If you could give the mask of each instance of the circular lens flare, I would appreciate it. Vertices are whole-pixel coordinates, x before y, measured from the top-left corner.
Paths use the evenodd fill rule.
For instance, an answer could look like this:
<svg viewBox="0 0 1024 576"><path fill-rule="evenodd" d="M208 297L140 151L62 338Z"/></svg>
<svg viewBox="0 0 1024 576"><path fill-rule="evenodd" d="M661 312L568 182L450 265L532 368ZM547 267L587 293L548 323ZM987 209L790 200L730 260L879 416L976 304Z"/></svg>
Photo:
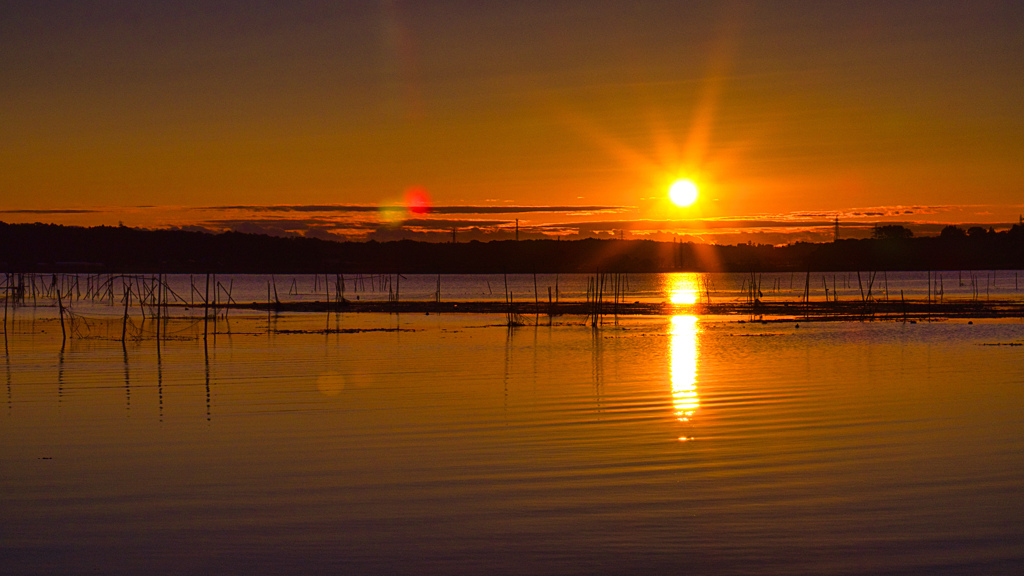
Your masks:
<svg viewBox="0 0 1024 576"><path fill-rule="evenodd" d="M411 213L419 215L429 213L431 208L431 203L430 198L426 190L421 187L412 187L406 190L405 197L405 202L406 206Z"/></svg>
<svg viewBox="0 0 1024 576"><path fill-rule="evenodd" d="M683 179L684 180L678 180L671 185L669 189L669 197L672 202L678 206L684 207L692 204L698 199L698 191L697 187L692 181Z"/></svg>

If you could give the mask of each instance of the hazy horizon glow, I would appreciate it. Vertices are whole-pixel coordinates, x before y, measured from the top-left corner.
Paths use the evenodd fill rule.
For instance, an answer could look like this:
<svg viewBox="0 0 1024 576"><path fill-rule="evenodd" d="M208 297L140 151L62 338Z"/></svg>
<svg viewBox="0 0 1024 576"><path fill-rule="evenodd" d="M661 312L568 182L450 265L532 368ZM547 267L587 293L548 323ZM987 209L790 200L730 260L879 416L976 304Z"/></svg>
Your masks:
<svg viewBox="0 0 1024 576"><path fill-rule="evenodd" d="M943 227L953 224L967 228L975 226L1005 230L1018 222L1011 220L994 220L992 206L884 206L854 209L841 213L799 212L752 215L746 218L656 219L638 218L635 208L610 206L434 206L418 213L395 204L389 207L353 205L300 205L238 206L171 207L167 206L103 207L87 210L0 210L0 222L18 223L53 222L79 226L122 225L154 229L176 228L214 233L233 231L281 236L305 236L337 241L396 240L451 241L453 228L458 241L512 240L518 223L520 239L623 238L722 244L753 243L777 245L801 241L812 242L831 241L834 234L834 218L840 218L840 238L868 238L876 224L896 224L906 226L919 236L938 235Z"/></svg>
<svg viewBox="0 0 1024 576"><path fill-rule="evenodd" d="M310 2L254 6L234 0L211 1L202 8L152 0L127 5L68 2L4 3L0 9L0 61L5 107L0 134L0 221L228 229L358 239L403 237L442 240L455 228L480 229L480 237L502 237L518 217L521 231L540 236L684 237L730 243L746 239L771 243L831 238L831 219L838 216L854 237L875 222L904 222L921 233L948 223L1012 224L1024 209L1024 61L1024 5L1014 1L905 3L735 2L612 2L517 4L397 1ZM690 207L676 207L665 196L670 182L693 177L702 197ZM421 199L411 214L378 208L403 205L412 189Z"/></svg>

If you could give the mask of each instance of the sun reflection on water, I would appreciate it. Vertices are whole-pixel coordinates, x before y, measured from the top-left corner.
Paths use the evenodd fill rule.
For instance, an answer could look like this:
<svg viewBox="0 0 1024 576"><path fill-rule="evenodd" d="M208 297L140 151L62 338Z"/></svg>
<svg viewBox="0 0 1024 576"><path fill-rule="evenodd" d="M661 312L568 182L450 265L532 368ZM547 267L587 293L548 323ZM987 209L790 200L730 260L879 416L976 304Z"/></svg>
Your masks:
<svg viewBox="0 0 1024 576"><path fill-rule="evenodd" d="M665 289L668 295L669 301L673 304L695 304L701 291L700 286L700 274L694 273L674 273L666 275L666 284Z"/></svg>
<svg viewBox="0 0 1024 576"><path fill-rule="evenodd" d="M671 318L670 347L671 368L670 370L674 410L678 421L689 421L699 407L699 399L696 384L697 380L698 338L700 330L697 317L690 315L678 315Z"/></svg>

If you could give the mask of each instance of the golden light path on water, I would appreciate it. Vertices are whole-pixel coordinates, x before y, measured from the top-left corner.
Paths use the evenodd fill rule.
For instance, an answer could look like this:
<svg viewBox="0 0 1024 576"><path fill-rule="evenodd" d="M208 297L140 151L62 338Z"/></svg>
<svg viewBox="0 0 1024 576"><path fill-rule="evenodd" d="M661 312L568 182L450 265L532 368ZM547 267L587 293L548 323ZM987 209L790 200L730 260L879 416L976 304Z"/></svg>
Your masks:
<svg viewBox="0 0 1024 576"><path fill-rule="evenodd" d="M691 273L676 273L667 275L667 283L665 289L672 304L696 304L700 291L699 274Z"/></svg>
<svg viewBox="0 0 1024 576"><path fill-rule="evenodd" d="M672 316L670 338L670 356L671 366L670 370L673 404L677 419L684 422L689 421L700 405L697 386L698 337L700 330L697 316L689 315Z"/></svg>

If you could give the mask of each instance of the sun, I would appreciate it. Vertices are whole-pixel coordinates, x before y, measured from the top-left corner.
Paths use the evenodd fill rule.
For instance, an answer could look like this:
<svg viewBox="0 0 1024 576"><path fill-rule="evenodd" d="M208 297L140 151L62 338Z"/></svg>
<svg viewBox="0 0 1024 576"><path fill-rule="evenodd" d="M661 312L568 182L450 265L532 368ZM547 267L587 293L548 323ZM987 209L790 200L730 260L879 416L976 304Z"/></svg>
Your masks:
<svg viewBox="0 0 1024 576"><path fill-rule="evenodd" d="M698 199L698 190L696 185L690 180L682 179L674 182L669 189L669 197L674 204L683 207L693 204Z"/></svg>

